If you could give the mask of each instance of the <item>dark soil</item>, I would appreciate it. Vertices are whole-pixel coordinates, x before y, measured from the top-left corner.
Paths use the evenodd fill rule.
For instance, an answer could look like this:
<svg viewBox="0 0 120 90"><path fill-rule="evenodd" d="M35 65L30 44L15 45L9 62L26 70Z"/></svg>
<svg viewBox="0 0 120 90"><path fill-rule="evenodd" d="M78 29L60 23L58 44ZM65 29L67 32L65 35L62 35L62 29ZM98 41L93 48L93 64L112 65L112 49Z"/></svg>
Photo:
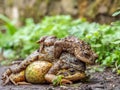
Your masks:
<svg viewBox="0 0 120 90"><path fill-rule="evenodd" d="M62 86L55 87L51 85L25 85L15 86L11 84L4 86L0 85L0 90L120 90L120 76L117 75L112 73L111 70L105 70L107 71L101 72L91 73L91 76L89 81L85 83L78 82L74 84L70 85ZM4 71L7 67L0 66L0 78L2 73L3 71L4 73ZM0 83L2 82L0 79Z"/></svg>

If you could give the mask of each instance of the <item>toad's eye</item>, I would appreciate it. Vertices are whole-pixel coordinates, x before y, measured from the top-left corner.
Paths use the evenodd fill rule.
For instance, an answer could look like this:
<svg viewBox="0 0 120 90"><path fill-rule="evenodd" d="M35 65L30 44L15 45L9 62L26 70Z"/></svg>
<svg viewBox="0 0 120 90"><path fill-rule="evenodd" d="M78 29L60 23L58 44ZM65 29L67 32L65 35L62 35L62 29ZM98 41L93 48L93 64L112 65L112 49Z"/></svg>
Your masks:
<svg viewBox="0 0 120 90"><path fill-rule="evenodd" d="M86 54L89 53L87 50L82 51Z"/></svg>
<svg viewBox="0 0 120 90"><path fill-rule="evenodd" d="M73 69L68 70L71 72L75 72L75 70Z"/></svg>
<svg viewBox="0 0 120 90"><path fill-rule="evenodd" d="M87 49L90 50L92 48L89 46L87 46Z"/></svg>
<svg viewBox="0 0 120 90"><path fill-rule="evenodd" d="M75 58L74 62L78 62L77 58L76 60Z"/></svg>
<svg viewBox="0 0 120 90"><path fill-rule="evenodd" d="M89 51L88 50L84 50L83 53L84 55L89 56L90 56Z"/></svg>

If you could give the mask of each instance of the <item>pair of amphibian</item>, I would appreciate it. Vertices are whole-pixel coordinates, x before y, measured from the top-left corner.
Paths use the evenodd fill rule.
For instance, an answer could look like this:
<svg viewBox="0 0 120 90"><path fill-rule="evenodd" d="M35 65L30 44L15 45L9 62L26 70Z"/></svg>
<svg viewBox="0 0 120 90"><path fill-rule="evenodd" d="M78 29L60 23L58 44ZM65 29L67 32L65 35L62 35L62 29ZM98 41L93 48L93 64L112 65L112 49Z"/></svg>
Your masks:
<svg viewBox="0 0 120 90"><path fill-rule="evenodd" d="M78 39L78 38L72 36L68 36L68 37L62 39L58 39L54 36L45 36L41 38L40 39L37 43L40 44L40 48L31 54L23 61L19 63L16 67L17 68L11 68L11 67L6 70L2 75L3 85L5 85L10 81L14 84L16 85L21 84L27 84L29 83L25 82L25 75L24 75L26 67L29 65L33 62L38 61L44 61L44 64L46 61L46 67L48 64L48 62L52 64L52 66L47 68L46 70L49 70L45 73L44 77L47 82L51 83L55 80L57 76L62 75L63 75L62 80L61 78L61 83L64 84L68 83L72 83L72 81L76 81L86 77L85 73L86 67L86 63L90 64L94 64L94 63L98 56L95 53L88 44L83 41ZM41 69L42 71L42 68Z"/></svg>

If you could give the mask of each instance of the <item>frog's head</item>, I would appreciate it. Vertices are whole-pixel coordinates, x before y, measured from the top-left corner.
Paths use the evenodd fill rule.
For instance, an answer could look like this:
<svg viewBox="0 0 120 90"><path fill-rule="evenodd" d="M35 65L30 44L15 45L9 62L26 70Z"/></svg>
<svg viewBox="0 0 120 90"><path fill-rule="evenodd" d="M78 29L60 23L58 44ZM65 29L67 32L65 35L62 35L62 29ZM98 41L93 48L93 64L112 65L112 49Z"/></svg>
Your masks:
<svg viewBox="0 0 120 90"><path fill-rule="evenodd" d="M45 46L50 46L54 44L54 43L57 39L57 37L55 36L44 36L40 38L37 42L39 44L43 43Z"/></svg>

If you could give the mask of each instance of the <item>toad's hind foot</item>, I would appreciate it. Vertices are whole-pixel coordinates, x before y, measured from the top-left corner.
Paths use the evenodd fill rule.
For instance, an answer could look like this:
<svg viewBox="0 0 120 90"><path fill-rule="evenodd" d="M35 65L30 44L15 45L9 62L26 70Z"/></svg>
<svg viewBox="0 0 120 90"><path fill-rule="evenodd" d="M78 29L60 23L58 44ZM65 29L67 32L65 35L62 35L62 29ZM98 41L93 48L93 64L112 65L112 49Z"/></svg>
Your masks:
<svg viewBox="0 0 120 90"><path fill-rule="evenodd" d="M9 77L11 74L12 73L10 68L8 68L2 75L1 80L3 81L2 85L5 85L10 81Z"/></svg>
<svg viewBox="0 0 120 90"><path fill-rule="evenodd" d="M8 76L6 76L8 75L4 76L0 79L3 80L2 84L3 86L7 84L8 84L8 83L10 80Z"/></svg>
<svg viewBox="0 0 120 90"><path fill-rule="evenodd" d="M86 74L83 72L77 72L73 75L67 76L64 78L71 81L76 81L81 80L86 78Z"/></svg>

